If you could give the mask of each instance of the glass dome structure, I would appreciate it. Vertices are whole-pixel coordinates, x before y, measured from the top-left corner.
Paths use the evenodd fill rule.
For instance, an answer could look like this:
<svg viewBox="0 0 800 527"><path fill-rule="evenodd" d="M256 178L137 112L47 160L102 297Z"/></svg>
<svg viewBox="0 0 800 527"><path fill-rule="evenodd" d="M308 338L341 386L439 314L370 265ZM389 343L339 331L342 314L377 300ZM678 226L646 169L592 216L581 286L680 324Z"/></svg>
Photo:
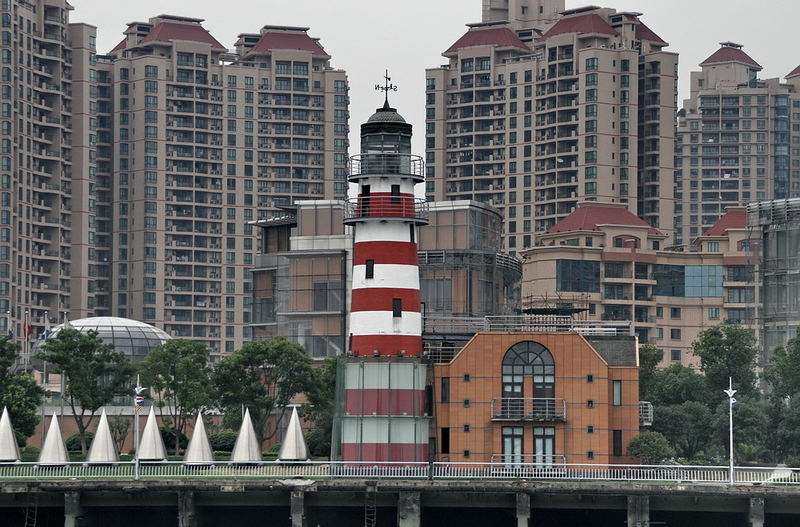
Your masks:
<svg viewBox="0 0 800 527"><path fill-rule="evenodd" d="M92 317L70 321L66 324L62 324L53 328L48 338L51 338L66 326L84 333L92 330L97 331L99 337L106 343L113 344L117 350L123 353L135 362L141 360L154 348L171 338L167 333L160 329L148 324L131 319L115 317Z"/></svg>

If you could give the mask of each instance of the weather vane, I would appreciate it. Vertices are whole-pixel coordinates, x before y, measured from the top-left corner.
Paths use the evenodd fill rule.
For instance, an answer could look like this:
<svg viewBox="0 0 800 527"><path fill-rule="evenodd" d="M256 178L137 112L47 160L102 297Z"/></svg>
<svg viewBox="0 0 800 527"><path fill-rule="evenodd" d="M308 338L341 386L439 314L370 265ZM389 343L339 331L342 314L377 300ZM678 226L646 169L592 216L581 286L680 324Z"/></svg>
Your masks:
<svg viewBox="0 0 800 527"><path fill-rule="evenodd" d="M385 82L383 86L379 84L375 85L375 91L381 91L385 93L385 104L388 108L388 93L391 91L397 91L397 86L391 83L391 79L388 75L388 69L386 69L384 78Z"/></svg>

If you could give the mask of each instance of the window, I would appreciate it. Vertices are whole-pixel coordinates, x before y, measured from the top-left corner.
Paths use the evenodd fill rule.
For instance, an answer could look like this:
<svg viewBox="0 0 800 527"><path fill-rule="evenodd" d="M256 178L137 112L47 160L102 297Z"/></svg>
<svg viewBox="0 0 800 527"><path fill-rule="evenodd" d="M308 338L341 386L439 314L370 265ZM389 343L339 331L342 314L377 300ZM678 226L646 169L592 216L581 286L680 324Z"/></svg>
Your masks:
<svg viewBox="0 0 800 527"><path fill-rule="evenodd" d="M373 279L374 277L374 260L366 260L365 274L365 278L368 279Z"/></svg>
<svg viewBox="0 0 800 527"><path fill-rule="evenodd" d="M444 454L450 454L450 429L445 427L440 429L441 453Z"/></svg>
<svg viewBox="0 0 800 527"><path fill-rule="evenodd" d="M720 308L716 307L711 307L713 308L708 308L708 318L711 319L719 319L720 317Z"/></svg>
<svg viewBox="0 0 800 527"><path fill-rule="evenodd" d="M463 402L463 407L467 408L471 407L471 400L469 399L464 399Z"/></svg>
<svg viewBox="0 0 800 527"><path fill-rule="evenodd" d="M393 298L392 303L393 317L397 318L402 316L402 299L398 298Z"/></svg>
<svg viewBox="0 0 800 527"><path fill-rule="evenodd" d="M592 70L597 70L598 68L598 58L587 58L585 62L585 68L587 71Z"/></svg>
<svg viewBox="0 0 800 527"><path fill-rule="evenodd" d="M555 397L555 367L552 355L547 348L536 342L530 341L524 341L516 344L507 351L502 361L502 390L503 404L501 411L503 415L512 416L521 416L524 411L519 398L524 396L523 389L525 376L535 380L533 391L533 397L549 399ZM556 407L545 406L534 410L543 412L541 417L555 417Z"/></svg>
<svg viewBox="0 0 800 527"><path fill-rule="evenodd" d="M623 455L622 442L622 430L613 430L613 440L612 455L618 457Z"/></svg>
<svg viewBox="0 0 800 527"><path fill-rule="evenodd" d="M680 319L681 317L681 308L677 307L671 307L670 310L670 318L673 319Z"/></svg>
<svg viewBox="0 0 800 527"><path fill-rule="evenodd" d="M470 432L470 428L471 428L470 424L464 424L463 427L463 431L466 433Z"/></svg>
<svg viewBox="0 0 800 527"><path fill-rule="evenodd" d="M670 357L671 361L676 362L680 362L681 360L681 350L677 349L672 349L670 353Z"/></svg>
<svg viewBox="0 0 800 527"><path fill-rule="evenodd" d="M593 383L593 376L592 374L588 374L586 378L586 382L589 383Z"/></svg>
<svg viewBox="0 0 800 527"><path fill-rule="evenodd" d="M622 406L622 380L612 380L612 406Z"/></svg>
<svg viewBox="0 0 800 527"><path fill-rule="evenodd" d="M671 328L670 331L670 338L673 340L680 340L681 338L681 329L679 328Z"/></svg>
<svg viewBox="0 0 800 527"><path fill-rule="evenodd" d="M441 392L440 399L442 403L450 403L450 379L447 377L443 377L440 382L441 386Z"/></svg>
<svg viewBox="0 0 800 527"><path fill-rule="evenodd" d="M589 434L593 434L594 432L594 426L592 425L588 425L587 428L587 433Z"/></svg>
<svg viewBox="0 0 800 527"><path fill-rule="evenodd" d="M463 376L464 383L465 382L469 382L471 381L471 377L469 373L465 373Z"/></svg>

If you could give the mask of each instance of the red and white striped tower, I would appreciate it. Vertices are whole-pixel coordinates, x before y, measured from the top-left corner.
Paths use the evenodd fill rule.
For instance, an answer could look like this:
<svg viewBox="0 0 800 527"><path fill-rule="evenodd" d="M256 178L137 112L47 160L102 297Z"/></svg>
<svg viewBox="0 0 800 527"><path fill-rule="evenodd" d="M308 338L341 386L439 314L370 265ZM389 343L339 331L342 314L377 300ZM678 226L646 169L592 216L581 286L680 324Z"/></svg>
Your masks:
<svg viewBox="0 0 800 527"><path fill-rule="evenodd" d="M348 201L345 223L354 226L354 243L349 345L350 355L345 366L344 412L341 429L341 458L345 461L428 462L428 421L425 411L425 369L420 360L422 352L422 326L416 239L418 226L426 223L426 200L414 198L414 186L424 180L422 159L410 153L412 127L389 105L388 101L361 128L362 154L352 157L349 181L358 185L358 197Z"/></svg>

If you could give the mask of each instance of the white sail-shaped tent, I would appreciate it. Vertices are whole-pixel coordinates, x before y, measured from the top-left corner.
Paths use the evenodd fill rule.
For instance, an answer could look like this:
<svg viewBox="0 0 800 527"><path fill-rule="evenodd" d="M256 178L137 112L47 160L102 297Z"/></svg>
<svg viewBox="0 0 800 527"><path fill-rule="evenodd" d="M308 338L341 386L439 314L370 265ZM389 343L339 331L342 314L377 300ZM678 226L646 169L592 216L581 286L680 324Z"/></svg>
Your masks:
<svg viewBox="0 0 800 527"><path fill-rule="evenodd" d="M232 463L244 464L257 463L262 461L262 456L260 446L256 436L248 408L244 416L230 459Z"/></svg>
<svg viewBox="0 0 800 527"><path fill-rule="evenodd" d="M20 461L20 454L16 438L7 408L4 407L0 421L0 463L15 462Z"/></svg>
<svg viewBox="0 0 800 527"><path fill-rule="evenodd" d="M151 406L147 421L141 437L139 448L138 457L139 461L152 462L159 462L167 459L166 450L156 419L153 406Z"/></svg>
<svg viewBox="0 0 800 527"><path fill-rule="evenodd" d="M64 440L63 439L57 415L53 415L40 454L38 462L40 466L61 466L65 465L69 462L69 458Z"/></svg>
<svg viewBox="0 0 800 527"><path fill-rule="evenodd" d="M308 451L296 407L293 407L292 413L278 457L278 461L304 461L308 460Z"/></svg>
<svg viewBox="0 0 800 527"><path fill-rule="evenodd" d="M118 457L114 440L110 428L104 408L101 413L100 419L92 442L86 460L88 464L112 464L118 462Z"/></svg>
<svg viewBox="0 0 800 527"><path fill-rule="evenodd" d="M188 465L203 466L212 465L214 460L212 451L209 440L206 433L203 419L201 413L198 411L193 434L185 453L184 464Z"/></svg>

